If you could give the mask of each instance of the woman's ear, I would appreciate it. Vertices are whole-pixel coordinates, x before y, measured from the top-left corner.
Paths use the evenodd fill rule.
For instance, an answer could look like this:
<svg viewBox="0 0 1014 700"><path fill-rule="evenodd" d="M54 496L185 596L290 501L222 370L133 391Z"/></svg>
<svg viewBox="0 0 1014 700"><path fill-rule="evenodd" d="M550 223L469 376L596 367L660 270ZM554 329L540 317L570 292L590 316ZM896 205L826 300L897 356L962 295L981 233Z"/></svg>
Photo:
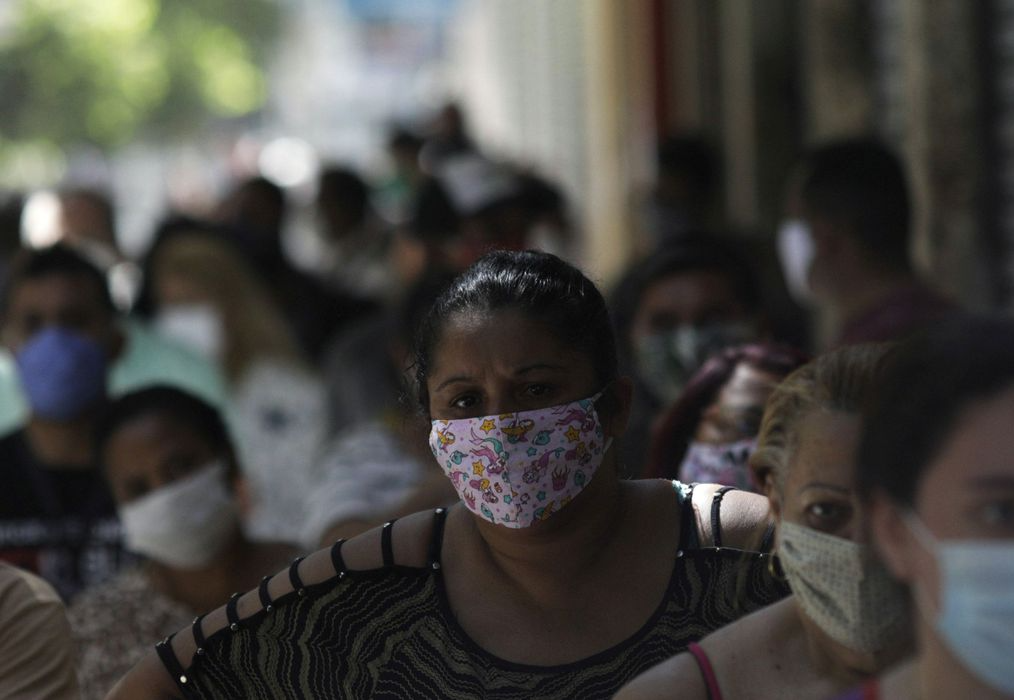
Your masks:
<svg viewBox="0 0 1014 700"><path fill-rule="evenodd" d="M767 470L763 476L762 489L762 493L768 497L771 513L776 521L780 520L781 516L781 497L779 491L775 486L773 474L773 470Z"/></svg>
<svg viewBox="0 0 1014 700"><path fill-rule="evenodd" d="M897 505L882 492L876 492L870 500L869 511L870 530L873 542L883 563L894 577L903 582L910 583L913 577L914 568L912 547L917 545Z"/></svg>

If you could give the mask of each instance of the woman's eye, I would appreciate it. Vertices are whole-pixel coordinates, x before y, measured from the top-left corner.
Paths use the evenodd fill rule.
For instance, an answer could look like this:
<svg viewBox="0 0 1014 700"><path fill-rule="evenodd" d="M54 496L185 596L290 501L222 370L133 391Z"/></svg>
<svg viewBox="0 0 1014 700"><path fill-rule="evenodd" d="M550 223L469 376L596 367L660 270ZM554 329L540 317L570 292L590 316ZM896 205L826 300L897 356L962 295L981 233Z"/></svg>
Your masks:
<svg viewBox="0 0 1014 700"><path fill-rule="evenodd" d="M466 409L474 407L477 402L477 398L471 394L466 394L455 398L451 401L451 405L453 408Z"/></svg>
<svg viewBox="0 0 1014 700"><path fill-rule="evenodd" d="M809 525L815 529L827 532L831 532L839 529L848 523L852 514L852 506L829 502L819 502L806 507L806 514Z"/></svg>
<svg viewBox="0 0 1014 700"><path fill-rule="evenodd" d="M980 509L980 516L984 524L992 528L1014 528L1014 499L1008 499L994 501L984 504Z"/></svg>
<svg viewBox="0 0 1014 700"><path fill-rule="evenodd" d="M531 396L543 396L547 394L550 390L549 386L545 384L533 384L526 387L526 392Z"/></svg>

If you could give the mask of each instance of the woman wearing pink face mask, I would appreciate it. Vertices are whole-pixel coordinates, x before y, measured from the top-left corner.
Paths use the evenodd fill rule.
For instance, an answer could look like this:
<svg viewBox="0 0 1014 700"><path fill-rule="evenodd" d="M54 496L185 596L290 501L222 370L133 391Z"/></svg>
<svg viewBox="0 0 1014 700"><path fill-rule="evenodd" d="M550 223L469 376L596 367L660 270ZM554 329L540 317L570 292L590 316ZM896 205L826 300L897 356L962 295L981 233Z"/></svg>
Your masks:
<svg viewBox="0 0 1014 700"><path fill-rule="evenodd" d="M582 273L549 254L494 252L477 261L442 294L418 333L415 367L421 405L431 419L430 449L462 500L454 507L413 515L307 557L174 636L126 677L110 697L225 698L331 697L609 698L627 679L710 631L784 594L767 572L767 556L747 551L761 541L767 527L767 502L758 496L703 486L693 489L666 480L620 481L615 445L624 432L631 392L629 380L617 376L614 339L602 296Z"/></svg>
<svg viewBox="0 0 1014 700"><path fill-rule="evenodd" d="M664 411L654 424L646 474L653 477L677 478L686 483L715 483L756 491L760 488L751 479L748 461L755 448L765 404L779 382L807 361L803 354L789 347L758 343L727 348L712 356L690 380L677 401Z"/></svg>

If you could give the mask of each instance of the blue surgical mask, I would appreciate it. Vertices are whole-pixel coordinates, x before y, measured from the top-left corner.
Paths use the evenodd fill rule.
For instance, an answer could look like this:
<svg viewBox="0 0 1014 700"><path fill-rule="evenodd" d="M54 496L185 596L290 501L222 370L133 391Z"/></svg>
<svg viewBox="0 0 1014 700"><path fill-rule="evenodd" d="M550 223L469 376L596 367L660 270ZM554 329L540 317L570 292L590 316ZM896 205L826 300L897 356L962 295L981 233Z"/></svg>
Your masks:
<svg viewBox="0 0 1014 700"><path fill-rule="evenodd" d="M40 331L31 337L16 354L16 363L20 381L33 414L45 419L60 421L72 420L103 397L105 392L107 363L104 351L100 344L85 335L60 327L51 327Z"/></svg>
<svg viewBox="0 0 1014 700"><path fill-rule="evenodd" d="M909 528L927 551L934 555L940 572L941 600L940 611L934 611L924 595L917 598L922 614L931 620L938 635L953 655L980 680L1005 694L1014 694L1014 560L1014 542L1007 540L938 540L913 512L905 517Z"/></svg>

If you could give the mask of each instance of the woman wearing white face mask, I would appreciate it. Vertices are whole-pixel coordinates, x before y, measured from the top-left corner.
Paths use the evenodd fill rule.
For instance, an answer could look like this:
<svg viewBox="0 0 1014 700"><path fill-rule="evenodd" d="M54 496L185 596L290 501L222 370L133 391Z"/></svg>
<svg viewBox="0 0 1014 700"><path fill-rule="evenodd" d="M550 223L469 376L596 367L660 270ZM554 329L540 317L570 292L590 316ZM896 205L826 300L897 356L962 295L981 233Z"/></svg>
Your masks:
<svg viewBox="0 0 1014 700"><path fill-rule="evenodd" d="M121 518L127 548L144 557L140 567L126 571L102 586L82 593L68 613L79 646L79 672L84 698L103 698L118 677L143 655L145 646L166 635L198 614L219 604L223 597L250 586L293 556L296 551L285 545L249 542L240 529L241 505L235 488L242 483L227 431L215 410L197 398L171 387L152 387L128 394L114 402L99 428L97 449Z"/></svg>
<svg viewBox="0 0 1014 700"><path fill-rule="evenodd" d="M144 296L152 309L154 326L160 332L210 359L220 367L228 380L229 419L250 486L252 500L245 526L251 538L302 543L304 525L302 504L312 490L327 431L325 396L322 384L301 355L291 331L261 280L227 241L208 232L184 229L167 237L154 248L146 265L149 276Z"/></svg>
<svg viewBox="0 0 1014 700"><path fill-rule="evenodd" d="M887 667L909 651L907 603L903 592L873 555L867 540L864 512L856 500L854 454L858 440L860 408L876 388L877 368L885 350L880 346L853 346L824 355L790 375L776 388L765 411L757 448L750 465L767 493L778 522L776 557L795 595L723 628L637 680L619 695L625 700L644 698L774 698L824 699Z"/></svg>
<svg viewBox="0 0 1014 700"><path fill-rule="evenodd" d="M885 371L884 386L867 415L859 455L861 488L871 498L872 535L889 569L910 588L915 609L915 634L919 651L914 660L850 697L934 700L957 698L1014 698L1014 429L1014 322L1005 318L964 318L945 323L902 348Z"/></svg>
<svg viewBox="0 0 1014 700"><path fill-rule="evenodd" d="M536 698L608 698L629 678L718 626L778 597L781 593L766 570L766 556L751 550L767 530L766 501L758 495L736 492L716 496L714 485L690 489L666 480L620 480L615 445L623 436L630 400L630 381L618 376L612 326L601 294L581 272L549 254L493 252L480 259L443 292L419 330L415 365L420 404L431 420L430 450L461 500L452 507L412 515L315 553L175 635L123 680L111 697L264 698L406 697L517 700Z"/></svg>

